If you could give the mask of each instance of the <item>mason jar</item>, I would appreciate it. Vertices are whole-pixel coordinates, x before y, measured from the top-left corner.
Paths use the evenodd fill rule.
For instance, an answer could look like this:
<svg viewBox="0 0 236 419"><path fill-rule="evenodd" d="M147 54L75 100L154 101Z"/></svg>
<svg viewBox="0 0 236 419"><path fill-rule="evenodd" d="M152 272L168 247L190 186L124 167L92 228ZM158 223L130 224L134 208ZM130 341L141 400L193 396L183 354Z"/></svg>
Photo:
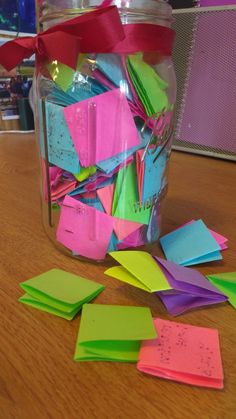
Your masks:
<svg viewBox="0 0 236 419"><path fill-rule="evenodd" d="M41 8L40 27L42 32L58 30L58 24L69 22L71 29L76 19L83 17L91 22L94 12L105 14L117 6L125 37L126 47L107 48L79 51L75 69L57 59L49 58L38 63L34 84L35 122L41 168L41 195L43 222L47 234L62 251L76 258L94 261L104 261L109 253L118 250L141 248L150 252L160 236L162 208L167 189L167 169L171 150L176 92L176 80L169 47L174 37L171 27L172 19L171 8L165 1L157 0L102 1L88 0L49 0L43 2ZM104 29L95 22L88 27L86 35L92 39L92 44L103 41ZM73 38L56 44L57 54L71 54L75 44ZM109 18L105 23L112 36L116 36L116 30ZM150 35L152 30L157 41Z"/></svg>

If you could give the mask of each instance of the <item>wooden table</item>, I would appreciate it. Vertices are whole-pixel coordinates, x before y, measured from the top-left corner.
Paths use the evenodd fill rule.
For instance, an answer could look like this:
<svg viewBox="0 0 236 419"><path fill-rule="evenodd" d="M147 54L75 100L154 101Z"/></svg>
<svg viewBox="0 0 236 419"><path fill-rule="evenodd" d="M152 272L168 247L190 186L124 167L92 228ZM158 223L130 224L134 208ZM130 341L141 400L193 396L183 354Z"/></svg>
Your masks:
<svg viewBox="0 0 236 419"><path fill-rule="evenodd" d="M76 363L72 360L80 319L80 315L70 322L25 306L17 301L22 293L18 284L22 281L55 267L64 269L98 281L106 285L106 290L96 299L96 303L144 306L149 306L154 316L171 319L160 302L156 297L107 277L103 274L104 266L78 262L60 253L46 237L41 222L36 152L33 136L1 135L0 140L1 206L0 215L1 228L0 255L1 260L0 281L0 317L1 321L0 360L0 419L32 419L135 418L155 419L170 418L230 419L236 417L236 311L227 303L213 307L196 310L178 317L178 321L195 325L217 328L220 334L225 380L225 387L223 391L211 390L179 384L139 373L134 364L97 362ZM236 271L236 167L234 163L180 153L173 152L170 164L170 186L163 221L163 233L167 233L188 220L202 218L208 226L229 238L229 249L223 253L223 261L206 264L197 268L204 274L217 272ZM161 250L157 245L155 254L162 255Z"/></svg>

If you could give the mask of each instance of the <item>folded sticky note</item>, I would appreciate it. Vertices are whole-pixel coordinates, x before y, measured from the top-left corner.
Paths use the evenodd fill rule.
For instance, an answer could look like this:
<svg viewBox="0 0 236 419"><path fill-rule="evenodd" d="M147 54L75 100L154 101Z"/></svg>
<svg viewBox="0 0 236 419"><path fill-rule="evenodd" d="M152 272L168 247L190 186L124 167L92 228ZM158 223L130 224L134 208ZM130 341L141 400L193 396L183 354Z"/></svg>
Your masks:
<svg viewBox="0 0 236 419"><path fill-rule="evenodd" d="M76 361L87 361L91 360L110 361L137 362L141 341L147 339L155 339L156 333L153 322L150 309L145 307L120 306L89 304L83 306L79 332L74 357Z"/></svg>
<svg viewBox="0 0 236 419"><path fill-rule="evenodd" d="M220 252L220 247L202 220L198 220L190 224L184 226L160 238L160 243L167 259L178 264L186 266L192 265L209 261L222 259L222 256Z"/></svg>
<svg viewBox="0 0 236 419"><path fill-rule="evenodd" d="M114 219L110 216L69 196L66 196L62 203L60 218L56 234L58 242L62 244L73 252L82 256L95 260L99 260L104 259L110 241L114 226Z"/></svg>
<svg viewBox="0 0 236 419"><path fill-rule="evenodd" d="M63 169L73 173L80 173L80 165L78 157L65 121L62 109L63 108L55 104L45 101L46 117L47 136L48 148L48 154L49 162Z"/></svg>
<svg viewBox="0 0 236 419"><path fill-rule="evenodd" d="M134 86L137 93L143 105L148 116L152 116L157 113L162 112L163 110L168 108L168 97L166 91L168 84L162 79L160 77L153 68L142 60L142 54L137 54L128 56L127 61L127 66L129 74Z"/></svg>
<svg viewBox="0 0 236 419"><path fill-rule="evenodd" d="M223 389L223 372L218 331L214 329L193 326L191 325L178 323L160 319L154 319L156 330L158 335L158 339L143 342L141 348L139 356L139 361L137 365L138 370L158 377L198 386L214 388L219 389Z"/></svg>
<svg viewBox="0 0 236 419"><path fill-rule="evenodd" d="M209 283L201 273L194 269L187 268L157 257L154 258L161 269L172 289L169 291L162 291L157 293L171 315L175 316L181 314L186 311L194 308L225 302L227 299L226 295L221 293L216 287Z"/></svg>
<svg viewBox="0 0 236 419"><path fill-rule="evenodd" d="M148 149L148 151L145 156L144 160L144 164L143 183L141 190L142 190L142 201L145 202L150 199L158 195L165 181L164 176L167 165L168 155L164 150L159 156L160 148L162 147L157 147L156 150L153 146ZM154 159L158 156L157 160L154 163Z"/></svg>
<svg viewBox="0 0 236 419"><path fill-rule="evenodd" d="M151 292L163 290L167 290L172 289L161 270L152 257L149 253L141 251L119 251L117 252L111 252L110 254L115 260L119 262L122 266L114 267L109 269L104 273L110 276L113 276L121 281L129 283L137 287L145 290Z"/></svg>
<svg viewBox="0 0 236 419"><path fill-rule="evenodd" d="M135 248L144 245L146 242L146 233L147 227L148 226L144 225L143 226L136 230L128 236L121 242L120 241L117 245L117 250L123 250L127 248Z"/></svg>
<svg viewBox="0 0 236 419"><path fill-rule="evenodd" d="M220 234L208 228L209 231L212 235L219 245L220 246L220 250L226 250L228 247L226 243L228 242L228 239ZM190 224L194 223L197 220L192 220L184 224L184 226ZM179 228L181 228L180 226Z"/></svg>
<svg viewBox="0 0 236 419"><path fill-rule="evenodd" d="M59 269L53 269L21 283L20 287L27 293L18 300L23 303L39 309L64 318L70 320L76 315L81 308L83 304L90 301L98 295L104 288L104 286L98 283L64 271Z"/></svg>
<svg viewBox="0 0 236 419"><path fill-rule="evenodd" d="M132 100L132 96L128 82L126 78L125 70L124 70L121 58L118 54L111 54L105 53L107 54L97 54L96 59L96 65L99 70L117 87L123 90L123 91L130 100Z"/></svg>
<svg viewBox="0 0 236 419"><path fill-rule="evenodd" d="M228 273L224 273L207 275L207 277L213 285L217 288L223 293L228 296L229 300L229 301L234 308L236 308L236 272L226 272Z"/></svg>
<svg viewBox="0 0 236 419"><path fill-rule="evenodd" d="M90 99L84 100L75 104L68 106L64 108L64 114L68 127L82 166L90 166L140 144L138 132L135 124L125 95L118 89L113 90L96 96Z"/></svg>
<svg viewBox="0 0 236 419"><path fill-rule="evenodd" d="M135 162L133 163L119 171L116 182L114 194L113 201L112 213L114 217L120 218L139 223L144 224L148 224L149 222L151 211L151 204L146 206L139 203L138 190L137 175L136 171Z"/></svg>

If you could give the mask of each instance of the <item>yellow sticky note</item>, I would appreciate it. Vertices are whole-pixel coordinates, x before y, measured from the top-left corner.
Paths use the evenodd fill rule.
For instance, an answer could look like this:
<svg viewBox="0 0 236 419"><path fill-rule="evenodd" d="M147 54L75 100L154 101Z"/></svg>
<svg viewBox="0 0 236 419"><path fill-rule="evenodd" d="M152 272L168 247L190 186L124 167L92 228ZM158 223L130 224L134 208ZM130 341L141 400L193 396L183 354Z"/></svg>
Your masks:
<svg viewBox="0 0 236 419"><path fill-rule="evenodd" d="M161 269L149 253L141 251L119 251L117 252L111 252L110 255L117 261L133 276L143 285L147 288L151 292L162 291L172 289ZM121 280L125 278L124 282L128 282L132 285L136 286L132 278L126 274L122 273L118 272L119 278ZM115 273L117 274L117 270Z"/></svg>
<svg viewBox="0 0 236 419"><path fill-rule="evenodd" d="M147 287L141 282L133 275L126 269L122 266L116 266L106 270L104 273L109 276L113 277L121 281L129 284L146 291L149 292L151 292L149 288Z"/></svg>

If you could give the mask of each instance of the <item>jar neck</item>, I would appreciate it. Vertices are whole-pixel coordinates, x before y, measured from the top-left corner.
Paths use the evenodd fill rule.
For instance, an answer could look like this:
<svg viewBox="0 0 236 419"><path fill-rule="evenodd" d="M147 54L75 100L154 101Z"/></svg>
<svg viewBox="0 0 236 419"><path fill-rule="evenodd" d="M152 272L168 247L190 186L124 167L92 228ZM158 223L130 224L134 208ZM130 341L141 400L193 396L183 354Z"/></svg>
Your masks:
<svg viewBox="0 0 236 419"><path fill-rule="evenodd" d="M172 9L169 4L166 3L166 0L114 0L110 3L117 6L119 10L121 18L123 24L130 23L136 23L140 22L155 23L165 26L170 27L172 22ZM45 0L43 4L40 22L44 30L61 21L67 20L76 16L76 15L80 15L96 8L102 4L102 0Z"/></svg>

